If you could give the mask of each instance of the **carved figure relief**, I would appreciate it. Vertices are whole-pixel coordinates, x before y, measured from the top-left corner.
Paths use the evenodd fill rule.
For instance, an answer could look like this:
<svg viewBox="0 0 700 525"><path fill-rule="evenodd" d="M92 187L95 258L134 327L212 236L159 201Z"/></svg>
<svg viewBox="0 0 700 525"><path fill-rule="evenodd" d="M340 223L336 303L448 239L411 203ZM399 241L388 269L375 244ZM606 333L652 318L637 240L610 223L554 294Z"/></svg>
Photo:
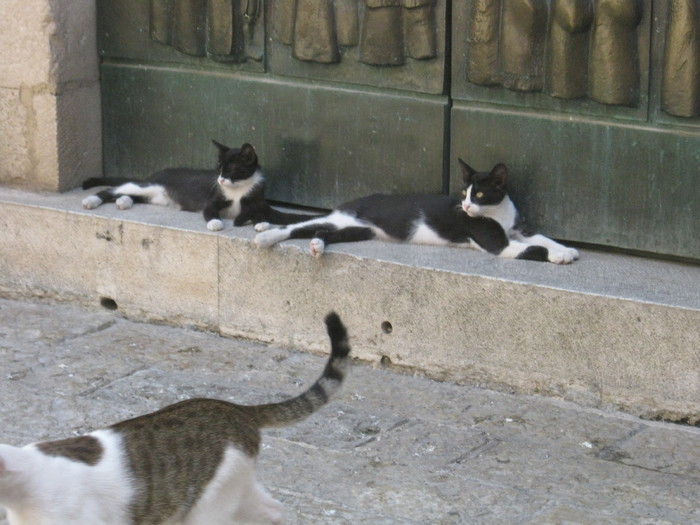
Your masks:
<svg viewBox="0 0 700 525"><path fill-rule="evenodd" d="M502 12L502 26L509 30L501 32L500 38L502 83L504 87L519 91L536 91L542 89L543 55L547 21L547 0L509 0L503 3Z"/></svg>
<svg viewBox="0 0 700 525"><path fill-rule="evenodd" d="M262 9L261 0L150 0L150 35L153 40L173 47L184 54L201 57L206 56L214 60L224 62L243 62L248 59L261 61L263 53L262 28L258 29Z"/></svg>
<svg viewBox="0 0 700 525"><path fill-rule="evenodd" d="M668 7L668 13L664 51L662 91L662 109L672 115L682 117L695 117L700 115L700 9L696 0L670 0Z"/></svg>
<svg viewBox="0 0 700 525"><path fill-rule="evenodd" d="M299 60L324 64L339 63L342 59L341 49L359 47L359 61L366 64L382 66L395 66L404 64L407 57L418 60L432 59L436 56L436 34L435 5L438 0L365 0L362 7L357 0L276 0L273 10L273 37L292 48L292 56Z"/></svg>
<svg viewBox="0 0 700 525"><path fill-rule="evenodd" d="M593 11L591 2L587 0L553 0L546 54L545 75L545 86L547 93L555 97L567 99L573 99L586 96L588 87L588 77L587 70L588 66L589 30L593 20Z"/></svg>
<svg viewBox="0 0 700 525"><path fill-rule="evenodd" d="M592 99L605 104L636 106L639 98L639 57L637 47L637 27L642 17L642 4L637 0L596 0L591 41L591 56L589 70L589 93Z"/></svg>
<svg viewBox="0 0 700 525"><path fill-rule="evenodd" d="M467 76L469 81L475 84L487 86L500 84L499 51L501 0L473 0L471 14L469 22L469 47L467 59Z"/></svg>
<svg viewBox="0 0 700 525"><path fill-rule="evenodd" d="M642 3L637 0L508 0L473 0L469 20L469 45L467 63L467 77L470 82L480 85L499 85L515 91L544 91L555 97L569 99L588 96L604 104L635 106L638 102L640 81L637 30L642 17Z"/></svg>

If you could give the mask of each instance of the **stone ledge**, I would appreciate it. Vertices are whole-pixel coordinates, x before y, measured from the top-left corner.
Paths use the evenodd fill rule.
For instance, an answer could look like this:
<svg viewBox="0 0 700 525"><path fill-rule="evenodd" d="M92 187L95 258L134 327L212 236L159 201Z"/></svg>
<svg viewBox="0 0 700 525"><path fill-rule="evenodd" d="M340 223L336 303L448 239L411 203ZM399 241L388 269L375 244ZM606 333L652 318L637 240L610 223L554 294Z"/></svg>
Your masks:
<svg viewBox="0 0 700 525"><path fill-rule="evenodd" d="M80 199L88 192L74 191L63 194L35 194L0 188L0 293L7 296L38 295L95 306L106 298L114 301L122 314L133 319L196 327L321 353L327 345L308 321L336 308L353 327L354 350L361 359L387 363L441 380L565 398L587 406L614 407L642 417L697 421L700 417L700 266L584 251L581 260L570 266L503 260L470 250L373 242L331 246L321 260L310 258L304 241L289 241L269 251L254 248L252 226L213 233L206 231L200 215L143 205L123 212L108 204L92 211L81 210Z"/></svg>

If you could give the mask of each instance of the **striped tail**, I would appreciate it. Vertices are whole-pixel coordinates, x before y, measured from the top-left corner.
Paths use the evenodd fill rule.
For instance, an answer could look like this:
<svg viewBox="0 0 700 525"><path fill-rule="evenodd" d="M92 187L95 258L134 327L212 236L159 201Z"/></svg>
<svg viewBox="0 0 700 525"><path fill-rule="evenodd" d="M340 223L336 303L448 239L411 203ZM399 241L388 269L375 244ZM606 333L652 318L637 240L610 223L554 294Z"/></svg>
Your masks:
<svg viewBox="0 0 700 525"><path fill-rule="evenodd" d="M325 322L331 345L331 354L322 374L314 384L306 391L298 396L282 402L247 407L260 428L265 427L285 426L306 418L326 403L335 392L339 389L350 361L349 356L350 348L346 329L339 317L334 311L326 315Z"/></svg>

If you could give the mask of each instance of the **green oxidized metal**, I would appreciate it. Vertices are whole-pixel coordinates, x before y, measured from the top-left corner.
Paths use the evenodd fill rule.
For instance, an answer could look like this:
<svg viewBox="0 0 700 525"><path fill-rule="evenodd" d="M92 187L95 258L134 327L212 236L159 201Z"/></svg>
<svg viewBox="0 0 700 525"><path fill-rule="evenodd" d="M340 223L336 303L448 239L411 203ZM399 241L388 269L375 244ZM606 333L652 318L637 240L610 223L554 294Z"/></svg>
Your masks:
<svg viewBox="0 0 700 525"><path fill-rule="evenodd" d="M693 0L275 0L97 0L102 68L105 172L109 175L147 176L153 170L176 165L211 166L214 159L210 138L234 145L247 140L256 146L268 179L271 199L325 208L371 192L458 192L460 183L455 159L460 156L481 170L503 161L510 167L510 185L518 206L537 230L562 239L700 260L700 185L695 181L700 174L700 11Z"/></svg>

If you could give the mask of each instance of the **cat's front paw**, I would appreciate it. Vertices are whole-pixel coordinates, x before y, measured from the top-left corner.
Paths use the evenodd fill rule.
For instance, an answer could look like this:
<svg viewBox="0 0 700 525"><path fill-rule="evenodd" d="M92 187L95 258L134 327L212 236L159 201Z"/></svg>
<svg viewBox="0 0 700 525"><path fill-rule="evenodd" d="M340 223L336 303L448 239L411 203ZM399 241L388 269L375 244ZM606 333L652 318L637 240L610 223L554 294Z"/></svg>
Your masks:
<svg viewBox="0 0 700 525"><path fill-rule="evenodd" d="M207 222L207 229L211 231L219 231L223 229L223 222L219 219L212 219Z"/></svg>
<svg viewBox="0 0 700 525"><path fill-rule="evenodd" d="M129 209L133 207L134 201L129 195L123 195L116 199L115 204L116 208L121 210L125 210Z"/></svg>
<svg viewBox="0 0 700 525"><path fill-rule="evenodd" d="M579 251L573 248L567 247L567 251L569 252L573 259L574 260L578 260L580 256Z"/></svg>
<svg viewBox="0 0 700 525"><path fill-rule="evenodd" d="M102 200L95 195L92 195L87 197L82 200L82 204L83 208L88 209L92 209L96 208L102 204Z"/></svg>
<svg viewBox="0 0 700 525"><path fill-rule="evenodd" d="M255 231L259 232L263 232L268 230L271 229L272 225L268 222L259 222L254 225L254 227Z"/></svg>
<svg viewBox="0 0 700 525"><path fill-rule="evenodd" d="M575 258L573 253L568 250L549 250L548 261L557 264L569 264L574 261Z"/></svg>
<svg viewBox="0 0 700 525"><path fill-rule="evenodd" d="M323 240L319 238L313 238L310 242L310 251L313 257L320 257L324 252L325 248L325 244Z"/></svg>

